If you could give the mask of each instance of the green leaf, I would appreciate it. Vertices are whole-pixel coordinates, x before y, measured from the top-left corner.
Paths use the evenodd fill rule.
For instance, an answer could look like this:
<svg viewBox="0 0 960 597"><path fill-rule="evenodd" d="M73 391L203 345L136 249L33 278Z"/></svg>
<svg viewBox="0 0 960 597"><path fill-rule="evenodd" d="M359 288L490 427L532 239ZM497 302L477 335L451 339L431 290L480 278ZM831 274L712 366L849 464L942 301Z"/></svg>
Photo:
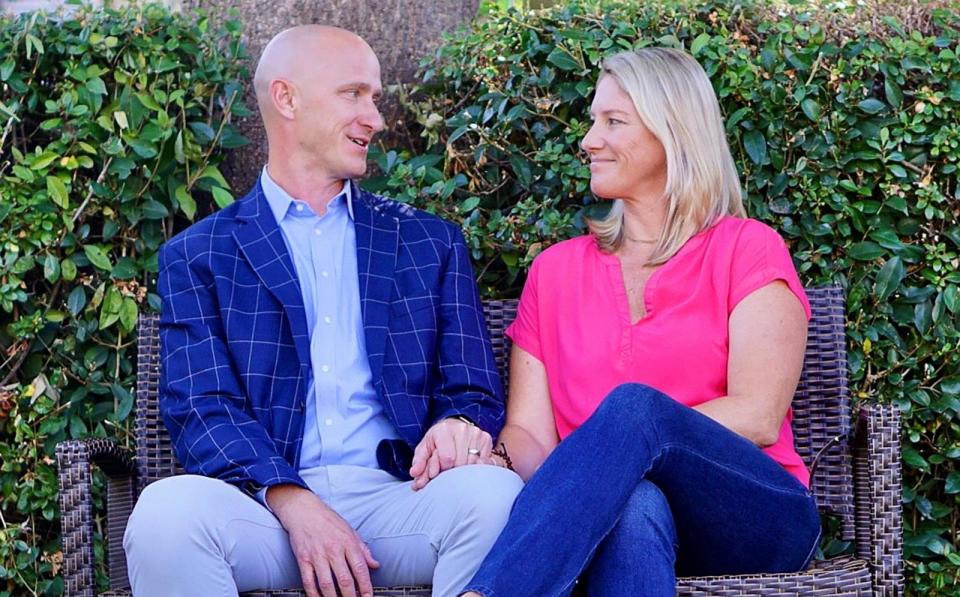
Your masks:
<svg viewBox="0 0 960 597"><path fill-rule="evenodd" d="M97 77L93 77L87 81L86 88L92 93L96 95L104 95L108 94L106 86L104 82L101 78Z"/></svg>
<svg viewBox="0 0 960 597"><path fill-rule="evenodd" d="M60 261L54 254L50 253L45 257L43 267L44 278L49 282L53 283L59 279L61 274Z"/></svg>
<svg viewBox="0 0 960 597"><path fill-rule="evenodd" d="M901 89L899 86L890 76L885 77L884 86L885 97L888 103L895 108L899 108L901 106L903 99L903 94Z"/></svg>
<svg viewBox="0 0 960 597"><path fill-rule="evenodd" d="M119 315L119 320L122 328L125 332L129 332L133 331L136 325L138 316L138 305L131 297L125 297L120 308Z"/></svg>
<svg viewBox="0 0 960 597"><path fill-rule="evenodd" d="M186 189L186 185L179 185L175 191L174 195L180 209L189 220L193 221L196 213L197 205L193 197Z"/></svg>
<svg viewBox="0 0 960 597"><path fill-rule="evenodd" d="M112 264L107 254L99 247L95 245L84 245L84 253L93 265L99 269L106 271L110 271L112 268Z"/></svg>
<svg viewBox="0 0 960 597"><path fill-rule="evenodd" d="M210 178L217 182L221 188L229 190L231 188L217 167L212 165L205 167L198 178Z"/></svg>
<svg viewBox="0 0 960 597"><path fill-rule="evenodd" d="M135 94L137 98L143 106L151 110L158 111L162 110L162 107L157 103L155 99L148 94L143 92Z"/></svg>
<svg viewBox="0 0 960 597"><path fill-rule="evenodd" d="M81 286L76 286L71 292L68 297L67 306L70 312L75 316L76 316L82 311L86 304L87 300L86 294L84 288Z"/></svg>
<svg viewBox="0 0 960 597"><path fill-rule="evenodd" d="M128 391L117 383L111 384L111 391L117 404L116 417L118 421L123 421L128 417L134 404L134 398L131 392Z"/></svg>
<svg viewBox="0 0 960 597"><path fill-rule="evenodd" d="M76 264L70 257L62 259L61 264L61 273L63 280L68 282L72 281L76 278L77 270Z"/></svg>
<svg viewBox="0 0 960 597"><path fill-rule="evenodd" d="M945 492L948 494L955 494L960 493L960 472L955 471L951 471L947 476L945 483Z"/></svg>
<svg viewBox="0 0 960 597"><path fill-rule="evenodd" d="M870 114L876 114L886 109L887 106L882 102L874 98L869 98L859 102L858 107L862 110Z"/></svg>
<svg viewBox="0 0 960 597"><path fill-rule="evenodd" d="M754 164L761 165L766 161L767 155L767 145L764 137L758 130L751 130L746 133L743 138L744 146L751 160Z"/></svg>
<svg viewBox="0 0 960 597"><path fill-rule="evenodd" d="M101 308L99 323L99 329L104 329L119 321L121 308L124 300L119 290L115 286L111 286L106 292Z"/></svg>
<svg viewBox="0 0 960 597"><path fill-rule="evenodd" d="M929 465L919 452L913 448L905 446L902 452L903 462L914 468L926 471L929 471Z"/></svg>
<svg viewBox="0 0 960 597"><path fill-rule="evenodd" d="M149 220L153 220L166 218L169 214L169 211L167 207L161 203L155 200L148 200L143 207L143 213L145 218Z"/></svg>
<svg viewBox="0 0 960 597"><path fill-rule="evenodd" d="M876 296L879 301L885 301L896 291L906 274L906 270L899 256L897 256L887 261L880 270L877 276L875 287Z"/></svg>
<svg viewBox="0 0 960 597"><path fill-rule="evenodd" d="M65 185L57 176L46 176L46 183L48 196L53 203L63 209L67 209L69 205L69 195Z"/></svg>
<svg viewBox="0 0 960 597"><path fill-rule="evenodd" d="M31 164L30 168L33 170L41 170L45 168L51 164L60 157L58 154L46 152L37 159Z"/></svg>
<svg viewBox="0 0 960 597"><path fill-rule="evenodd" d="M957 286L951 284L946 287L943 293L945 306L953 313L957 313L960 308L960 293Z"/></svg>
<svg viewBox="0 0 960 597"><path fill-rule="evenodd" d="M848 256L854 259L864 261L871 261L887 253L881 246L876 243L868 241L852 244L847 252Z"/></svg>
<svg viewBox="0 0 960 597"><path fill-rule="evenodd" d="M220 187L213 187L211 190L215 202L221 209L232 203L235 200L230 192Z"/></svg>
<svg viewBox="0 0 960 597"><path fill-rule="evenodd" d="M699 53L702 48L711 40L711 34L704 32L697 36L691 44L690 49L690 53L695 56Z"/></svg>
<svg viewBox="0 0 960 597"><path fill-rule="evenodd" d="M578 71L582 69L581 65L566 51L560 47L555 47L550 53L547 58L547 61L561 69L567 71Z"/></svg>
<svg viewBox="0 0 960 597"><path fill-rule="evenodd" d="M940 389L944 394L953 395L960 395L960 377L947 377L940 382Z"/></svg>
<svg viewBox="0 0 960 597"><path fill-rule="evenodd" d="M129 257L121 257L111 271L111 277L115 279L125 280L135 278L140 272L135 260Z"/></svg>
<svg viewBox="0 0 960 597"><path fill-rule="evenodd" d="M818 122L820 115L820 107L817 101L811 98L806 98L801 103L801 108L804 113L811 121Z"/></svg>

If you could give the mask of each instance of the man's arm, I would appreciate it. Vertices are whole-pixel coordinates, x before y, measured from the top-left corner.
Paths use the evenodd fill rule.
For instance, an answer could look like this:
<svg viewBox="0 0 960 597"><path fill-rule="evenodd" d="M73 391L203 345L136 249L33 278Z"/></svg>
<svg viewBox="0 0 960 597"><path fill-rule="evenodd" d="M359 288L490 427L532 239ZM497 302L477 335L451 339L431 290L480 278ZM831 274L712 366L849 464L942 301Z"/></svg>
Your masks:
<svg viewBox="0 0 960 597"><path fill-rule="evenodd" d="M247 412L247 399L240 383L227 347L221 318L211 288L213 281L211 275L193 266L184 254L184 240L162 247L159 259L159 291L163 301L160 323L162 378L160 390L160 409L179 460L188 472L209 476L240 486L268 486L285 483L307 488L305 483L291 464L278 453L266 429Z"/></svg>
<svg viewBox="0 0 960 597"><path fill-rule="evenodd" d="M482 310L478 291L465 242L459 229L450 224L451 245L440 281L440 302L436 356L439 379L432 396L431 415L433 423L416 449L410 473L414 480L414 489L421 488L442 471L466 464L490 463L491 437L499 433L504 421L504 407L503 392ZM464 417L474 424L464 422L456 417Z"/></svg>
<svg viewBox="0 0 960 597"><path fill-rule="evenodd" d="M493 437L501 430L505 419L503 388L497 369L467 246L459 229L449 224L451 246L441 275L436 360L439 377L432 396L431 415L433 425L449 417L462 416L467 418Z"/></svg>

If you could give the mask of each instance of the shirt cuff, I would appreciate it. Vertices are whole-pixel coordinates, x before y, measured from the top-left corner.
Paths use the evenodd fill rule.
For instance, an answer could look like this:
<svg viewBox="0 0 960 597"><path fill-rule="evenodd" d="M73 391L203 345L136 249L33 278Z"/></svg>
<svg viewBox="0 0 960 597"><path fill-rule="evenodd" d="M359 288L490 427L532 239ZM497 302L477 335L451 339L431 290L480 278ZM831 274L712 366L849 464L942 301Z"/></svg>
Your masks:
<svg viewBox="0 0 960 597"><path fill-rule="evenodd" d="M275 515L275 513L269 505L266 499L266 495L269 487L262 487L254 494L254 498L271 513Z"/></svg>

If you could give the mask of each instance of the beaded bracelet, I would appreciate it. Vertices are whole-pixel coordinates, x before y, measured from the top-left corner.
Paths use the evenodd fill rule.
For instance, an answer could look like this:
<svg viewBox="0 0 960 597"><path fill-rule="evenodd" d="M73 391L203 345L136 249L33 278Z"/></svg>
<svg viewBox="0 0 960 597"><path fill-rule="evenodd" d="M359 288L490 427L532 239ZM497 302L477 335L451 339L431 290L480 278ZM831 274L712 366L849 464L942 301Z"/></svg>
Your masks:
<svg viewBox="0 0 960 597"><path fill-rule="evenodd" d="M507 468L512 471L515 471L512 461L503 442L500 442L499 446L492 449L491 454L492 455L500 457L503 461L506 467Z"/></svg>

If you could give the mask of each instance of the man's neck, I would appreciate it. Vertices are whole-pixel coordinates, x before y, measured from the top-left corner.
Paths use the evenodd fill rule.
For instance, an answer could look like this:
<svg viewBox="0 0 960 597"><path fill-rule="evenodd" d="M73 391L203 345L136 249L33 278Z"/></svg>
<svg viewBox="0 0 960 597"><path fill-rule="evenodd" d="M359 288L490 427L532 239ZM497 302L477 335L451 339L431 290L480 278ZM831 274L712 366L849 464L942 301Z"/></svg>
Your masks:
<svg viewBox="0 0 960 597"><path fill-rule="evenodd" d="M295 159L284 160L268 159L267 170L270 178L288 194L294 198L306 202L315 213L319 215L325 214L329 202L341 192L347 181L326 174L299 162Z"/></svg>

